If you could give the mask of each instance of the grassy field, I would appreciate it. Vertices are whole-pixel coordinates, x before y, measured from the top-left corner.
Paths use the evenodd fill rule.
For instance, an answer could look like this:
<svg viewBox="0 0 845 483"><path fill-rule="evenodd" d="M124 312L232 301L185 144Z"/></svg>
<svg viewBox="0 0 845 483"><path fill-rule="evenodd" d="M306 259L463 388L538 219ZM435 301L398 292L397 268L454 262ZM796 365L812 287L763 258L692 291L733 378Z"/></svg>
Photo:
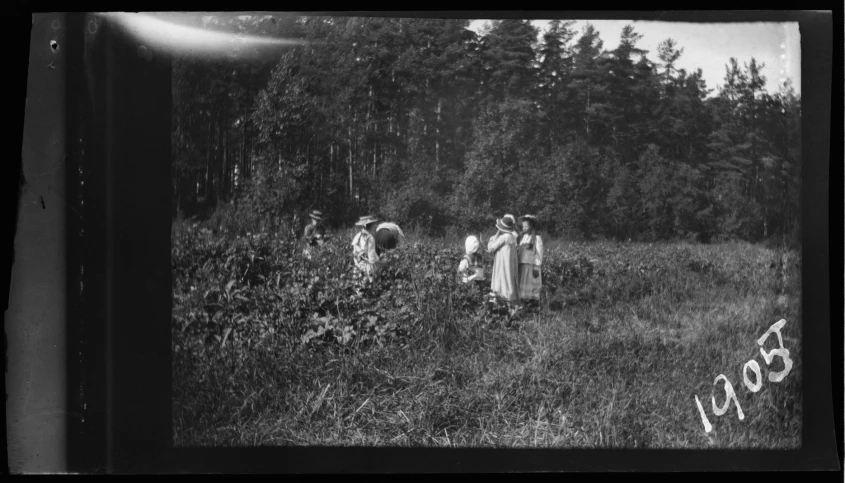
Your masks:
<svg viewBox="0 0 845 483"><path fill-rule="evenodd" d="M294 243L266 234L227 235L182 222L173 228L173 307L172 326L174 443L178 446L302 445L552 447L579 448L800 448L802 423L801 288L799 254L745 244L697 245L546 242L543 303L512 321L484 303L481 295L458 283L455 274L463 243L411 237L410 243L386 257L379 282L360 292L351 278L350 233L339 232L310 262L303 259ZM768 374L785 366L778 356L767 366L756 342L779 319L786 319L782 339L794 366L781 382L770 382ZM745 419L739 420L733 403L722 416L713 415L711 393L722 406L726 398L722 382L713 383L723 373L733 386ZM752 358L760 365L762 388L754 394L743 383L742 367ZM694 399L697 394L714 429L706 434ZM763 344L767 352L778 345L774 333Z"/></svg>

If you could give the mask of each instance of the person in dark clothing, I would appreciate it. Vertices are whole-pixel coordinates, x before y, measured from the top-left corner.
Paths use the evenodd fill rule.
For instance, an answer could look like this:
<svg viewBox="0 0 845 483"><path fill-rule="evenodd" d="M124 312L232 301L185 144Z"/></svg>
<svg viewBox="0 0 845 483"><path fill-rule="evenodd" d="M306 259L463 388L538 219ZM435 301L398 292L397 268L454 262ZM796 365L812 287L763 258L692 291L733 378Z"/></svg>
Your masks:
<svg viewBox="0 0 845 483"><path fill-rule="evenodd" d="M311 258L313 249L322 243L325 235L324 229L321 223L322 219L322 212L315 210L308 215L311 219L311 221L306 227L304 232L303 241L304 246L303 255L307 258Z"/></svg>
<svg viewBox="0 0 845 483"><path fill-rule="evenodd" d="M404 235L400 228L395 223L385 222L378 225L376 228L375 238L377 255L381 256L386 251L394 249L399 245L400 239L404 239Z"/></svg>

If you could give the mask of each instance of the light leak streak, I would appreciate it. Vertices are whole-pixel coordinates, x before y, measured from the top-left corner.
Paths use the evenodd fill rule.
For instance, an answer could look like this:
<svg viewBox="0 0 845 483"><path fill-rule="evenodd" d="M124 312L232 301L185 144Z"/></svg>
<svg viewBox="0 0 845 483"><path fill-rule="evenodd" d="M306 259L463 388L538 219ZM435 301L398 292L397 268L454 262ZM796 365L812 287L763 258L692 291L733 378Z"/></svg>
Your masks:
<svg viewBox="0 0 845 483"><path fill-rule="evenodd" d="M111 20L132 37L146 46L171 53L207 56L229 55L240 52L242 48L267 47L287 47L309 44L304 40L246 35L216 31L166 21L147 14L137 13L105 13L101 16Z"/></svg>

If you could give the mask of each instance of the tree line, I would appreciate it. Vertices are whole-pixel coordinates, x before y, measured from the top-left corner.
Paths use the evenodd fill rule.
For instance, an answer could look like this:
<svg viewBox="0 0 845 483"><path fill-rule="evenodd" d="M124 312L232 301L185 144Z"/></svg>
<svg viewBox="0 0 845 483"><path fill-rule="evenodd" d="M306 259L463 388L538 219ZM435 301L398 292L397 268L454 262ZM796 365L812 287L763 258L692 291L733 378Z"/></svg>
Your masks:
<svg viewBox="0 0 845 483"><path fill-rule="evenodd" d="M175 59L173 69L173 191L176 210L186 216L196 211L197 205L234 206L263 218L319 207L337 225L371 212L436 233L453 226L471 230L486 227L494 210L536 214L550 233L622 239L760 240L777 236L796 237L800 226L801 100L788 81L775 93L766 92L762 64L728 59L723 85L712 97L699 69L691 73L675 67L684 50L671 38L659 43L655 62L637 45L641 37L631 26L624 27L615 46L608 50L591 24L576 33L573 21L553 20L543 35L526 20L497 20L476 35L464 19L321 17L205 17L205 27L243 33L301 39L303 44L253 62L234 54L229 60Z"/></svg>

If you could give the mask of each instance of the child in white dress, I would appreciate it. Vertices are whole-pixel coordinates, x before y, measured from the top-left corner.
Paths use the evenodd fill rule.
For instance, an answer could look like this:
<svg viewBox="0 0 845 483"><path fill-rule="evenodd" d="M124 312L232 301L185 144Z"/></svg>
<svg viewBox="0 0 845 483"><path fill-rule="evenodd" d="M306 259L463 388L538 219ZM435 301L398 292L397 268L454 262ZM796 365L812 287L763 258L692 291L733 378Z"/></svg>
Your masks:
<svg viewBox="0 0 845 483"><path fill-rule="evenodd" d="M465 254L462 258L458 268L458 272L462 278L462 282L466 284L473 283L478 286L480 291L484 291L484 282L485 278L482 255L479 253L480 247L480 242L476 236L470 236L466 239L465 246Z"/></svg>
<svg viewBox="0 0 845 483"><path fill-rule="evenodd" d="M371 216L360 217L360 220L355 224L361 228L352 241L353 251L353 260L356 268L357 275L366 280L372 282L376 274L376 264L379 258L376 252L376 244L374 236L370 232L370 228L374 227L377 220Z"/></svg>

